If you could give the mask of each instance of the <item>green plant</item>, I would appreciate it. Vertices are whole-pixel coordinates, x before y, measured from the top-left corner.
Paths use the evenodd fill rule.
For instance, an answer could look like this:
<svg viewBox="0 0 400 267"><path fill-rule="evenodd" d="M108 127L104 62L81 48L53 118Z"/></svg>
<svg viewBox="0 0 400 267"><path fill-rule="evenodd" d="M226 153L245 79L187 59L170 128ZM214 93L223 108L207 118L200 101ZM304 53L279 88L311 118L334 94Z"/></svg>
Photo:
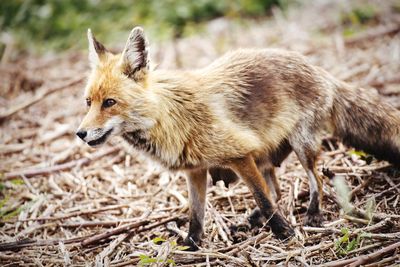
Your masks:
<svg viewBox="0 0 400 267"><path fill-rule="evenodd" d="M359 247L361 241L365 234L361 233L357 234L355 238L351 238L351 234L349 229L347 228L342 228L341 231L342 235L335 243L335 249L337 253L341 255L345 255L357 248Z"/></svg>
<svg viewBox="0 0 400 267"><path fill-rule="evenodd" d="M154 244L163 246L164 250L164 251L168 252L160 256L161 255L152 256L144 254L139 255L139 260L140 258L139 265L141 266L152 265L150 264L156 263L168 266L175 266L175 262L171 257L173 251L178 251L176 250L182 251L187 249L190 247L184 246L179 246L175 240L173 240L169 241L161 237L157 237L152 240Z"/></svg>
<svg viewBox="0 0 400 267"><path fill-rule="evenodd" d="M91 28L98 38L103 41L109 43L126 35L129 30L136 25L143 25L155 37L160 38L179 37L185 34L187 28L217 17L225 16L235 18L261 16L268 14L272 6L284 7L293 0L223 0L219 1L207 0L190 1L180 0L167 0L163 1L153 0L144 1L118 0L68 0L64 1L54 0L14 0L12 1L0 1L0 31L10 32L14 36L15 42L20 49L34 48L40 52L50 49L62 50L85 47L86 43L85 33L87 28Z"/></svg>

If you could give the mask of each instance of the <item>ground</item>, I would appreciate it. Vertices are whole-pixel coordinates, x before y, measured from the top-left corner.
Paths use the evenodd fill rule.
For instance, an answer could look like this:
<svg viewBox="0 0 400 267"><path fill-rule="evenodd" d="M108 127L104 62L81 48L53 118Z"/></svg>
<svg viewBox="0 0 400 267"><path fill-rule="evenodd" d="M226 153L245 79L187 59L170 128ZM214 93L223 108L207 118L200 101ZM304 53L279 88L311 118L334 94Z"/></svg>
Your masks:
<svg viewBox="0 0 400 267"><path fill-rule="evenodd" d="M3 61L0 70L1 77L0 120L1 124L0 169L2 176L0 191L0 262L2 266L134 266L138 264L159 266L176 264L180 266L265 266L277 264L295 266L321 265L330 266L360 265L381 266L400 264L399 248L400 244L400 172L384 163L345 146L330 136L325 137L317 169L325 175L323 210L325 215L325 225L320 228L304 227L303 223L308 200L308 180L295 155L291 155L278 170L283 195L279 205L296 230L296 237L285 242L275 239L268 227L250 230L245 228L232 231L232 226L243 224L256 203L242 182L225 189L224 184L209 185L204 240L200 252L188 252L176 244L188 229L187 220L188 207L185 180L181 173L170 173L131 149L117 137L100 149L88 148L73 135L85 113L83 89L88 68L87 56L79 51L39 57L26 55L16 62ZM239 47L270 47L296 50L306 55L312 63L321 66L342 80L375 91L393 105L400 109L400 13L392 5L395 1L370 1L379 7L366 24L348 26L343 6L325 1L316 1L299 8L290 9L285 13L275 9L269 19L240 23L219 18L207 24L201 33L173 42L151 43L151 57L159 68L190 68L204 66L226 51ZM348 196L350 200L341 208L342 196Z"/></svg>

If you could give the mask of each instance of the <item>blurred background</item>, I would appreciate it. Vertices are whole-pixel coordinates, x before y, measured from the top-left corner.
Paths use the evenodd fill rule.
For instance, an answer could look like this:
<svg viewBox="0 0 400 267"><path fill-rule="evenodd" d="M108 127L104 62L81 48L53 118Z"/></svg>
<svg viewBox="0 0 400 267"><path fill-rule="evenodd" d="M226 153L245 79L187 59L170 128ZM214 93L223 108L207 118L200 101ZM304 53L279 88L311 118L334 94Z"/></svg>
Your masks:
<svg viewBox="0 0 400 267"><path fill-rule="evenodd" d="M31 49L42 52L51 49L61 50L82 48L86 43L83 37L86 28L90 28L97 33L98 37L106 42L113 44L124 38L133 25L141 25L158 40L174 37L178 38L199 32L206 22L221 17L238 21L246 19L253 19L262 18L271 14L271 9L275 7L284 9L291 0L239 0L231 1L225 0L221 1L205 0L194 1L174 0L159 1L155 0L144 1L112 0L72 0L64 1L52 0L48 1L42 0L18 0L14 1L2 1L0 5L1 13L0 27L1 31L10 33L15 41L17 47L23 49ZM373 10L368 10L366 16L372 16ZM363 20L365 15L361 14Z"/></svg>
<svg viewBox="0 0 400 267"><path fill-rule="evenodd" d="M86 46L85 32L87 28L91 28L101 40L112 45L119 44L134 25L140 25L144 27L154 40L158 41L173 38L187 37L204 31L210 21L221 19L230 23L244 24L267 19L278 9L285 15L289 8L294 9L305 4L319 6L324 5L325 9L332 8L336 9L331 14L323 12L320 16L331 15L334 25L340 27L342 36L350 36L361 29L378 23L380 16L387 4L382 7L378 1L352 0L354 1L339 0L335 1L323 0L311 1L289 0L223 0L219 1L207 0L190 1L180 0L168 0L164 1L150 0L146 1L110 0L69 0L65 1L53 0L15 0L0 2L0 29L2 33L3 47L4 51L4 43L12 42L18 50L43 53L54 50L59 51L71 49L81 49ZM392 1L388 7L399 13L400 1ZM316 24L324 23L325 18L313 21ZM329 25L320 25L323 30Z"/></svg>

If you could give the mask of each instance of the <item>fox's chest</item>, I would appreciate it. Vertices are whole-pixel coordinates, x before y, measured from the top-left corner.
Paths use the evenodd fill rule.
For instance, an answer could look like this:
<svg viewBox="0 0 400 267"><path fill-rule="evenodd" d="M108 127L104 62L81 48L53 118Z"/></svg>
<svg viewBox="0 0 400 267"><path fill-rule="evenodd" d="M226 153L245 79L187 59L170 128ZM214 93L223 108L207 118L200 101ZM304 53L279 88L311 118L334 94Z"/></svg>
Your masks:
<svg viewBox="0 0 400 267"><path fill-rule="evenodd" d="M200 160L196 160L196 163L193 162L187 154L185 148L183 152L181 151L176 151L172 148L168 149L163 149L163 145L158 145L151 141L151 140L146 134L146 133L140 130L126 133L125 132L122 136L126 142L127 142L139 151L141 151L148 155L153 159L165 167L172 170L185 169L190 169L197 166ZM175 148L178 146L174 145L172 146Z"/></svg>
<svg viewBox="0 0 400 267"><path fill-rule="evenodd" d="M140 130L136 130L136 131L125 133L122 135L125 140L126 141L135 148L142 151L146 152L153 156L156 154L156 147L149 139L145 134L144 132Z"/></svg>

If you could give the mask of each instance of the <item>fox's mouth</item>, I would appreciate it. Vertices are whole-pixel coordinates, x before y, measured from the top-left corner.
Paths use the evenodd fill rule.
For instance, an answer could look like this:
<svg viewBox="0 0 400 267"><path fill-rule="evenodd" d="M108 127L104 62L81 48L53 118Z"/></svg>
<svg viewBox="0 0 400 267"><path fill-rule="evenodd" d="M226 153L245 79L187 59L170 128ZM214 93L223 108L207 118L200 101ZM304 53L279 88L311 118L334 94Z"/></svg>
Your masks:
<svg viewBox="0 0 400 267"><path fill-rule="evenodd" d="M100 138L90 141L87 143L88 145L93 147L94 146L100 145L100 144L104 143L113 130L113 128L112 128L105 133Z"/></svg>

